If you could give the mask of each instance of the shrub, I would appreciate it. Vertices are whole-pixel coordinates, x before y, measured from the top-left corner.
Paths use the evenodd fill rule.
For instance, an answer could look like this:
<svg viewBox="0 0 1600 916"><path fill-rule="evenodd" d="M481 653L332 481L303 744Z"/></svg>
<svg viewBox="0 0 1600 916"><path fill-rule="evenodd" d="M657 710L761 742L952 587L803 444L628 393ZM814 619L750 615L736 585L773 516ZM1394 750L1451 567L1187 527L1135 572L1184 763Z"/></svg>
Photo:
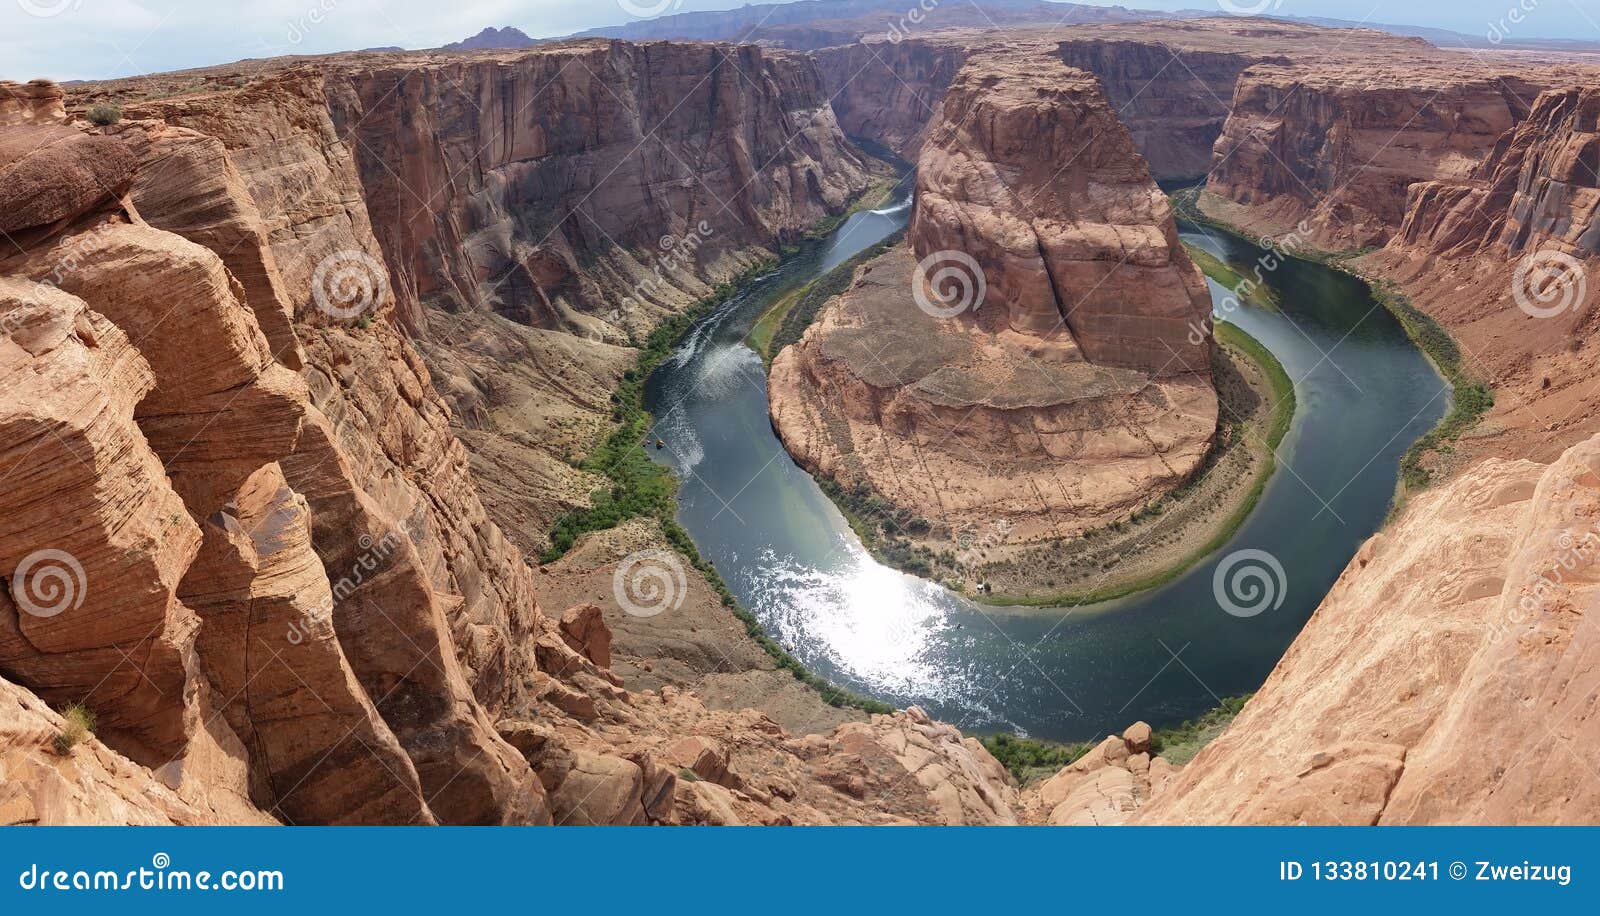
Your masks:
<svg viewBox="0 0 1600 916"><path fill-rule="evenodd" d="M117 123L122 119L122 112L118 106L107 103L100 103L91 107L87 113L87 118L91 123L101 126L106 126Z"/></svg>
<svg viewBox="0 0 1600 916"><path fill-rule="evenodd" d="M1152 753L1166 757L1170 762L1180 765L1187 763L1207 744L1222 733L1239 713L1251 695L1246 694L1222 698L1219 705L1196 718L1173 727L1155 730L1152 737Z"/></svg>
<svg viewBox="0 0 1600 916"><path fill-rule="evenodd" d="M985 748L1023 785L1051 776L1087 753L1093 745L1087 742L1064 744L1022 737L1012 734L1003 733L980 739Z"/></svg>
<svg viewBox="0 0 1600 916"><path fill-rule="evenodd" d="M95 726L95 717L92 711L81 703L73 703L62 712L64 722L61 730L54 739L54 745L57 752L63 755L69 754L74 747L93 734Z"/></svg>

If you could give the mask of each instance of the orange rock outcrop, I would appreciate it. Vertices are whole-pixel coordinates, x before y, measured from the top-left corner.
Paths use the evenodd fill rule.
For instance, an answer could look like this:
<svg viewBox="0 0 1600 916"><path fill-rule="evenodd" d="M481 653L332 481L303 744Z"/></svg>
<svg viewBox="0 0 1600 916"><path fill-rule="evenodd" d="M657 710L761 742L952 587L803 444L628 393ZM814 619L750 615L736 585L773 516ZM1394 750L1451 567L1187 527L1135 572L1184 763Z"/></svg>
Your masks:
<svg viewBox="0 0 1600 916"><path fill-rule="evenodd" d="M1092 76L1029 54L974 55L955 79L920 150L916 207L905 245L860 269L850 290L825 309L803 339L775 359L769 385L775 426L797 461L850 487L864 486L946 531L1003 524L1007 542L1067 537L1113 519L1190 478L1209 449L1219 411L1210 379L1209 298L1199 272L1178 243L1171 211ZM959 270L947 314L936 302L945 269Z"/></svg>

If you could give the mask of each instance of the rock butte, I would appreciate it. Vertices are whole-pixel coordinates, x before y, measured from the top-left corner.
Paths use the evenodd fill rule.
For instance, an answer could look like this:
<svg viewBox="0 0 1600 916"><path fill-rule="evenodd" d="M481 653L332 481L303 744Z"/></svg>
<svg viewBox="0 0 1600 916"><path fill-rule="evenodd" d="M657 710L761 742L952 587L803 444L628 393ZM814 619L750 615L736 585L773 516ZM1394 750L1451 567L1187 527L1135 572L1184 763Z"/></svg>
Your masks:
<svg viewBox="0 0 1600 916"><path fill-rule="evenodd" d="M817 52L593 41L510 52L367 53L246 63L113 85L0 84L0 230L17 243L0 255L0 574L44 548L68 551L81 567L82 602L53 617L29 614L27 584L0 593L0 823L1242 823L1595 822L1599 763L1587 701L1599 686L1589 634L1600 461L1592 295L1543 320L1516 307L1512 278L1531 253L1567 254L1596 290L1596 70L1552 54L1444 53L1413 39L1240 18L1075 24L1071 30L926 31L892 42L863 19L775 21L766 39ZM1397 285L1458 338L1467 367L1496 386L1497 407L1356 558L1235 724L1179 771L1150 754L1148 729L1135 726L1043 783L1019 791L980 744L914 710L870 717L830 708L772 668L694 575L683 627L628 618L599 594L623 541L593 540L545 571L526 563L552 519L597 483L563 461L604 434L609 394L635 356L627 341L842 205L870 176L843 134L874 138L930 165L925 189L950 207L917 214L923 244L984 223L960 176L998 152L930 130L967 79L1018 55L1094 73L1101 89L1065 72L1054 88L1120 114L1117 144L1132 143L1159 177L1210 175L1202 208L1269 234L1297 229L1319 247L1377 247L1348 264ZM978 356L979 329L1054 371L1151 372L1145 346L1037 333L1047 296L1029 264L996 257L1010 309L978 315L955 344ZM364 321L333 319L317 307L313 279L324 257L360 251L383 268ZM704 217L714 230L682 270L652 284L663 236L680 239ZM806 340L849 339L849 302L886 282L875 267ZM62 708L82 700L97 713L97 733L62 751ZM121 99L126 120L101 130L69 115L100 99ZM664 92L704 82L642 149ZM546 614L538 599L553 594L571 610ZM1151 201L1146 180L1120 183ZM709 661L728 647L735 671Z"/></svg>
<svg viewBox="0 0 1600 916"><path fill-rule="evenodd" d="M1204 458L1216 429L1218 405L1210 377L1209 297L1201 276L1179 244L1169 207L1091 75L1026 54L969 59L952 84L918 158L916 204L906 244L862 267L850 290L825 309L801 341L775 358L769 383L774 426L800 464L849 486L865 486L949 531L972 524L987 532L1004 521L1005 541L1071 536L1106 522L1188 480ZM975 279L964 282L961 314L941 318L918 306L912 287L954 263L949 252L967 255L980 267L987 294L978 303ZM923 294L937 303L938 288Z"/></svg>

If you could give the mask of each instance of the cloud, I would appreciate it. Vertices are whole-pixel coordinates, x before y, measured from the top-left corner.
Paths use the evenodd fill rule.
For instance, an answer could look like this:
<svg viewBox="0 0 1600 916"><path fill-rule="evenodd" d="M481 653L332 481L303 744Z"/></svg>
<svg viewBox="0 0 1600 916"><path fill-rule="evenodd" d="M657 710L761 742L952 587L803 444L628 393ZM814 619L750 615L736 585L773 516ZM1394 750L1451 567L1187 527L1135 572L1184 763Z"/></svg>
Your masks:
<svg viewBox="0 0 1600 916"><path fill-rule="evenodd" d="M102 79L231 62L239 59L290 54L316 54L383 46L428 48L464 38L487 26L515 25L534 37L549 37L628 19L619 6L593 0L473 0L469 5L433 0L258 0L237 4L212 0L0 0L0 78Z"/></svg>
<svg viewBox="0 0 1600 916"><path fill-rule="evenodd" d="M535 37L551 37L632 20L617 0L237 0L0 0L0 78L100 79L227 63L245 58L295 54L317 54L384 46L428 48L464 38L487 26L514 26ZM1401 7L1372 10L1369 0L1296 0L1279 8L1280 13L1383 22L1387 11L1396 19L1481 35L1513 6L1533 5L1516 37L1562 37L1600 40L1600 25L1570 0L1541 3L1537 0L1414 0ZM1123 4L1136 7L1213 9L1210 0L1123 0ZM688 0L671 8L676 11L723 9L741 5L745 0Z"/></svg>

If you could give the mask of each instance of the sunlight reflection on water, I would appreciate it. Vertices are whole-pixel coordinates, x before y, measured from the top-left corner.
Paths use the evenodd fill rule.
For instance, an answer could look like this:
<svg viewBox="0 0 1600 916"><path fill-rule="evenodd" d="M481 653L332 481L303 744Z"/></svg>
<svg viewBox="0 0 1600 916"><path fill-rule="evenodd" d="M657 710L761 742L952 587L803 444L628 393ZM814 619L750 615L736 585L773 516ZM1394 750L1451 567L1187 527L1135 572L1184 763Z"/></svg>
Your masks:
<svg viewBox="0 0 1600 916"><path fill-rule="evenodd" d="M786 644L804 644L809 651L825 655L837 666L883 693L956 700L971 691L942 662L938 650L951 628L940 600L942 588L933 583L910 577L876 563L860 545L839 541L839 560L824 570L764 551L756 565L763 571L755 590L760 617L773 623Z"/></svg>

